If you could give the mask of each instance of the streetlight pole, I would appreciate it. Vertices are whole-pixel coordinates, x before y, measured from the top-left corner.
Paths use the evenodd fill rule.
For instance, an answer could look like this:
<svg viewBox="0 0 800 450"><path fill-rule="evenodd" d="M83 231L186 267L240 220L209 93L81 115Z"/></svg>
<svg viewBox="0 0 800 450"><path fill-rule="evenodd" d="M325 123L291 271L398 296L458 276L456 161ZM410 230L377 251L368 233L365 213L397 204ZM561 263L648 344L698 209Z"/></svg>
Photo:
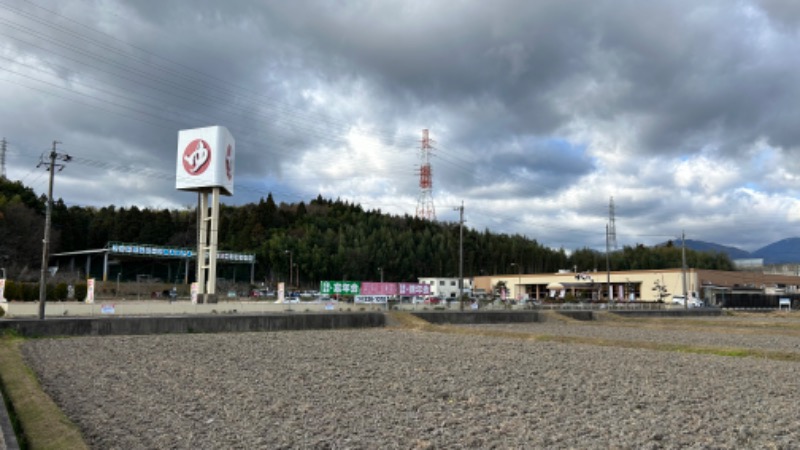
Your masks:
<svg viewBox="0 0 800 450"><path fill-rule="evenodd" d="M610 268L609 245L609 226L610 225L606 224L606 259L607 281L608 291L609 299L608 297L609 304L613 304L613 295L612 288L610 280Z"/></svg>
<svg viewBox="0 0 800 450"><path fill-rule="evenodd" d="M682 286L684 302L685 309L688 309L688 305L689 301L687 294L686 269L686 264L685 241L685 233L686 232L682 231L681 239L682 245Z"/></svg>
<svg viewBox="0 0 800 450"><path fill-rule="evenodd" d="M119 295L120 288L120 284L121 270L117 275L117 287L115 295L115 297Z"/></svg>
<svg viewBox="0 0 800 450"><path fill-rule="evenodd" d="M380 282L383 283L384 279L383 267L378 267L378 269L380 273Z"/></svg>

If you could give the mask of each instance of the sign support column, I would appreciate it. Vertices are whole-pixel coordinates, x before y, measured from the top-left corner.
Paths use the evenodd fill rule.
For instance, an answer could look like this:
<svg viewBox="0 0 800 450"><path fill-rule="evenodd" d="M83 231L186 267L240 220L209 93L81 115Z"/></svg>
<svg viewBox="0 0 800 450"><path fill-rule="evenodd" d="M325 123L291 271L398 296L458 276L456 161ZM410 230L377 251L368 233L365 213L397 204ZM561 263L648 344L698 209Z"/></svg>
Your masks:
<svg viewBox="0 0 800 450"><path fill-rule="evenodd" d="M208 286L206 300L210 296L216 295L217 252L218 240L219 206L219 198L220 192L218 187L212 188L212 200L211 211L209 221L210 240L208 248L208 256L209 261L208 268L209 269L207 282Z"/></svg>
<svg viewBox="0 0 800 450"><path fill-rule="evenodd" d="M216 302L216 276L220 194L232 196L234 189L233 179L234 171L235 141L226 128L221 126L208 127L179 131L176 173L176 188L180 190L194 191L198 193L198 236L197 267L198 301L209 302Z"/></svg>
<svg viewBox="0 0 800 450"><path fill-rule="evenodd" d="M199 229L197 247L197 270L198 298L198 302L204 302L204 298L207 291L206 283L207 255L207 244L208 231L207 227L208 205L208 197L206 192L198 192L198 199Z"/></svg>

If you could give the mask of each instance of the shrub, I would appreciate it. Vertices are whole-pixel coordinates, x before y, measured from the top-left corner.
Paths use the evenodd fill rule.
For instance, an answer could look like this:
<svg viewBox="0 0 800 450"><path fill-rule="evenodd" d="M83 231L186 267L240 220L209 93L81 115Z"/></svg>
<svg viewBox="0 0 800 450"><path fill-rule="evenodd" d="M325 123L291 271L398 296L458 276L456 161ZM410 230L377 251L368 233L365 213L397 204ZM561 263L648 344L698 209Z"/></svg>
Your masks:
<svg viewBox="0 0 800 450"><path fill-rule="evenodd" d="M22 287L21 283L7 280L5 285L4 294L5 298L9 300L22 300Z"/></svg>
<svg viewBox="0 0 800 450"><path fill-rule="evenodd" d="M63 282L56 284L54 291L54 299L60 301L65 301L68 295L68 291L67 284Z"/></svg>
<svg viewBox="0 0 800 450"><path fill-rule="evenodd" d="M26 301L37 301L39 298L39 284L27 283L23 283L21 300Z"/></svg>
<svg viewBox="0 0 800 450"><path fill-rule="evenodd" d="M75 300L81 301L85 300L87 292L87 284L85 283L76 283L74 287L74 290Z"/></svg>

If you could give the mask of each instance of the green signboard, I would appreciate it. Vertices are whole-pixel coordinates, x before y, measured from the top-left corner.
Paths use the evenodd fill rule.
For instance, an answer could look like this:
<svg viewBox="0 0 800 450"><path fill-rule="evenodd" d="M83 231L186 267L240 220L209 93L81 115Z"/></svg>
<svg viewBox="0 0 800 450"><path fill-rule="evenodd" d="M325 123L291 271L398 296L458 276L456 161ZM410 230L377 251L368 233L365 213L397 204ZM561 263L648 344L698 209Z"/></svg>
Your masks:
<svg viewBox="0 0 800 450"><path fill-rule="evenodd" d="M327 295L358 295L360 292L360 282L356 281L322 281L320 287L320 293Z"/></svg>

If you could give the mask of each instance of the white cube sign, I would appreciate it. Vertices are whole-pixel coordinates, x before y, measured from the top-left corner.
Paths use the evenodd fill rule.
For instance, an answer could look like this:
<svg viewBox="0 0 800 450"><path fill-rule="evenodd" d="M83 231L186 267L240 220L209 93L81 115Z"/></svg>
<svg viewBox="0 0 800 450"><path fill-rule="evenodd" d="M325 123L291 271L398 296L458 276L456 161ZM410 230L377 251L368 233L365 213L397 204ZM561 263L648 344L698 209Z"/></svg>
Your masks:
<svg viewBox="0 0 800 450"><path fill-rule="evenodd" d="M183 130L179 131L178 140L176 178L176 189L183 190L196 190L213 187L220 187L223 195L233 196L234 186L233 182L235 153L235 142L229 131L222 125L202 128Z"/></svg>

